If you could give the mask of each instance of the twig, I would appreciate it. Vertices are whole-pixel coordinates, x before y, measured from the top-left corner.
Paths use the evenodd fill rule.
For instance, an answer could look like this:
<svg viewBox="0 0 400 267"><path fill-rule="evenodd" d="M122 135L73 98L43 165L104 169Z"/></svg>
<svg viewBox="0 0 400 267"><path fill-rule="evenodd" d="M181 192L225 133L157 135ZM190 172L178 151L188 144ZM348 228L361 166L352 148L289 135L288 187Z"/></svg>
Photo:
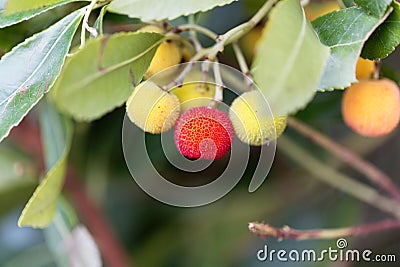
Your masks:
<svg viewBox="0 0 400 267"><path fill-rule="evenodd" d="M319 145L326 149L341 160L360 172L364 174L369 180L379 186L383 190L385 191L399 202L400 202L400 191L396 185L392 181L390 177L389 177L376 167L372 164L366 161L345 147L339 144L332 140L328 137L318 132L307 125L293 118L288 118L288 125L294 129L301 134L307 137L314 142Z"/></svg>
<svg viewBox="0 0 400 267"><path fill-rule="evenodd" d="M222 79L218 61L219 60L215 59L215 64L213 64L213 69L215 80L215 93L212 101L209 106L211 107L215 107L216 106L223 101L223 93L224 85Z"/></svg>
<svg viewBox="0 0 400 267"><path fill-rule="evenodd" d="M364 202L400 219L400 207L397 201L382 195L378 191L372 187L364 184L336 170L332 167L322 162L289 138L285 136L281 136L279 139L279 144L278 148L297 163L303 167L316 178L334 187L355 197Z"/></svg>
<svg viewBox="0 0 400 267"><path fill-rule="evenodd" d="M243 54L241 49L237 43L238 42L233 42L232 45L234 52L240 67L241 71L245 74L246 78L245 84L246 84L248 90L252 90L254 86L254 83L249 69Z"/></svg>
<svg viewBox="0 0 400 267"><path fill-rule="evenodd" d="M286 239L302 240L317 239L330 239L341 238L351 236L367 235L368 234L400 228L400 220L383 220L383 221L352 227L332 229L323 229L301 230L293 229L288 226L285 226L281 228L276 228L268 224L253 222L249 223L248 227L250 231L264 238L269 237L275 237L280 241Z"/></svg>
<svg viewBox="0 0 400 267"><path fill-rule="evenodd" d="M179 25L176 29L179 31L195 31L201 33L206 36L214 40L216 40L218 36L219 35L215 33L207 28L203 27L199 25L190 23L191 24L185 24Z"/></svg>

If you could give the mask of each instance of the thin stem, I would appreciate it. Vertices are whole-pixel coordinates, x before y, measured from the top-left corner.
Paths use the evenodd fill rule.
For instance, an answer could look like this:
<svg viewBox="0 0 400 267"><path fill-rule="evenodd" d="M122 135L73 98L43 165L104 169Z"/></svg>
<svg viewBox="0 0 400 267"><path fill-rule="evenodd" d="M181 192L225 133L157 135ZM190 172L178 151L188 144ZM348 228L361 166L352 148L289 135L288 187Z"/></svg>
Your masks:
<svg viewBox="0 0 400 267"><path fill-rule="evenodd" d="M288 125L294 129L301 134L307 137L314 142L327 150L344 162L348 164L353 168L366 176L369 180L377 185L400 203L400 191L390 178L380 170L372 164L366 161L345 147L339 144L323 134L318 132L307 125L293 118L288 118Z"/></svg>
<svg viewBox="0 0 400 267"><path fill-rule="evenodd" d="M191 24L183 24L178 26L177 29L179 31L195 31L204 34L204 35L209 37L214 40L216 40L218 36L219 35L215 33L207 28L203 27L199 25L190 23Z"/></svg>
<svg viewBox="0 0 400 267"><path fill-rule="evenodd" d="M248 227L250 231L264 238L269 237L274 237L279 240L290 239L298 240L321 239L330 239L341 238L351 236L357 236L395 229L400 228L400 220L383 220L383 221L366 224L354 227L339 228L333 229L324 229L302 230L293 229L288 226L285 226L281 228L276 228L268 224L253 222L249 223Z"/></svg>
<svg viewBox="0 0 400 267"><path fill-rule="evenodd" d="M97 2L97 0L91 0L91 1L86 10L84 16L82 24L81 35L81 41L80 48L83 48L85 44L86 38L86 34L85 36L86 30L96 38L98 34L96 29L93 28L88 25L88 22L90 14Z"/></svg>
<svg viewBox="0 0 400 267"><path fill-rule="evenodd" d="M191 61L187 63L187 64L177 78L167 84L162 86L162 90L167 91L171 89L172 87L176 86L181 87L185 78L190 72L195 62L191 60Z"/></svg>
<svg viewBox="0 0 400 267"><path fill-rule="evenodd" d="M225 46L238 40L239 39L259 23L266 15L270 10L279 0L267 0L264 4L250 20L228 31L224 35L219 36L217 44L213 48L210 54L211 59L215 57L218 52L222 51Z"/></svg>
<svg viewBox="0 0 400 267"><path fill-rule="evenodd" d="M215 59L215 64L213 64L213 69L215 80L215 92L213 100L210 104L210 107L214 107L216 106L223 101L223 92L224 86L221 75L219 64L217 59Z"/></svg>
<svg viewBox="0 0 400 267"><path fill-rule="evenodd" d="M281 136L279 139L279 144L278 148L290 158L299 164L309 172L316 178L356 198L400 219L400 207L397 202L392 199L382 195L378 191L372 187L364 184L336 170L330 166L316 158L305 149L304 149L289 138L285 136Z"/></svg>
<svg viewBox="0 0 400 267"><path fill-rule="evenodd" d="M258 11L250 20L226 32L225 34L217 36L216 40L216 44L208 48L205 48L198 52L190 61L195 61L207 56L212 62L216 57L218 53L223 51L225 46L234 42L238 40L260 22L270 10L279 0L268 0ZM202 31L205 33L201 26L198 26L201 28L195 28ZM213 33L206 32L213 36ZM194 29L193 27L189 29Z"/></svg>
<svg viewBox="0 0 400 267"><path fill-rule="evenodd" d="M249 69L243 54L241 49L237 43L238 42L233 42L232 45L235 55L240 67L241 71L245 74L246 78L246 79L245 83L248 89L248 90L252 90L254 86L254 83Z"/></svg>
<svg viewBox="0 0 400 267"><path fill-rule="evenodd" d="M375 69L373 73L372 74L372 79L377 80L379 79L380 75L381 66L382 64L380 60L378 60L374 62L375 66Z"/></svg>
<svg viewBox="0 0 400 267"><path fill-rule="evenodd" d="M198 52L203 48L199 40L198 39L197 32L194 30L190 30L189 32L190 38L192 41L194 45L196 52ZM192 13L188 18L190 24L195 24L194 17L194 16Z"/></svg>

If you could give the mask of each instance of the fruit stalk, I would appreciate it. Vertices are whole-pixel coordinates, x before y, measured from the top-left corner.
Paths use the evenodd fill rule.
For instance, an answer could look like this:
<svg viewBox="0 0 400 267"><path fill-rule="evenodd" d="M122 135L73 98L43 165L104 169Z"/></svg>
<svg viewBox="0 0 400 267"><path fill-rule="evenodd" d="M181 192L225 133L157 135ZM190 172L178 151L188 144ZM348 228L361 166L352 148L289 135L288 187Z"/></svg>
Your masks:
<svg viewBox="0 0 400 267"><path fill-rule="evenodd" d="M379 186L383 190L385 191L397 201L400 202L400 191L390 178L380 170L372 164L366 161L346 148L320 133L303 123L293 118L288 118L288 125L295 130L312 141L324 148L330 152L344 162L348 164L356 170L363 174L372 182Z"/></svg>
<svg viewBox="0 0 400 267"><path fill-rule="evenodd" d="M95 37L97 37L97 32L95 28L89 27L88 22L90 14L97 2L97 0L91 0L91 1L86 10L84 16L82 24L81 35L81 43L79 48L83 48L85 44L86 37L85 35L87 29L91 35L92 34Z"/></svg>
<svg viewBox="0 0 400 267"><path fill-rule="evenodd" d="M252 90L254 85L253 78L252 80L251 74L249 68L247 64L244 56L241 49L237 43L238 42L234 42L232 45L236 58L239 64L239 66L241 70L245 75L247 78L245 82L248 89L248 90Z"/></svg>

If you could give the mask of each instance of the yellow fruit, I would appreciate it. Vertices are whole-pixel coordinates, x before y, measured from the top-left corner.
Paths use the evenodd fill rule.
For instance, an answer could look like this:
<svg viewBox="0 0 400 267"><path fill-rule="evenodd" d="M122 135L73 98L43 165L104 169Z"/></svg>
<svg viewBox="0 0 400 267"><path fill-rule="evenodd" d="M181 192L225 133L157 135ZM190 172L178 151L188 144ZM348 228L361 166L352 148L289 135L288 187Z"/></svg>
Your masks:
<svg viewBox="0 0 400 267"><path fill-rule="evenodd" d="M258 26L257 26L250 31L240 39L240 44L244 55L248 61L251 61L255 54L258 41L261 36L263 28L264 27Z"/></svg>
<svg viewBox="0 0 400 267"><path fill-rule="evenodd" d="M271 117L269 109L265 102L263 101L263 97L259 91L253 90L254 91L247 92L235 99L232 104L230 109L229 116L232 122L236 134L241 141L248 144L257 146L262 145L271 140L274 140L281 135L286 127L287 116L277 116Z"/></svg>
<svg viewBox="0 0 400 267"><path fill-rule="evenodd" d="M209 79L204 80L202 73L198 72L200 73L191 74L186 77L181 87L176 87L170 91L171 93L177 96L181 104L181 111L183 112L191 108L208 105L212 100L214 96L215 92L215 84Z"/></svg>
<svg viewBox="0 0 400 267"><path fill-rule="evenodd" d="M356 78L359 79L367 79L371 78L372 74L376 71L375 62L367 59L364 59L360 57L357 62L356 69Z"/></svg>
<svg viewBox="0 0 400 267"><path fill-rule="evenodd" d="M129 98L126 103L126 109L129 119L144 131L155 134L161 133L167 131L173 127L180 114L180 104L178 98L174 95L162 90L159 86L152 82L148 81L138 85Z"/></svg>
<svg viewBox="0 0 400 267"><path fill-rule="evenodd" d="M345 122L350 128L361 135L368 137L375 137L384 135L389 133L395 129L399 123L400 117L400 96L399 89L396 83L388 79L376 80L371 80L361 79L358 83L354 84L345 90L342 101L342 115Z"/></svg>
<svg viewBox="0 0 400 267"><path fill-rule="evenodd" d="M195 55L196 51L194 47L190 43L186 42L185 43L181 42L180 45L180 46L182 57L185 62L190 61L191 58Z"/></svg>
<svg viewBox="0 0 400 267"><path fill-rule="evenodd" d="M331 1L317 2L311 2L304 7L305 13L308 20L312 21L317 18L328 13L332 12L332 11L340 9L340 7L337 0L329 0Z"/></svg>
<svg viewBox="0 0 400 267"><path fill-rule="evenodd" d="M182 55L181 50L179 46L174 40L168 40L162 43L161 43L156 52L153 58L147 71L144 76L147 79L157 73L167 68L175 65L180 63L182 59ZM152 25L148 25L138 30L138 32L153 32L163 34L164 30L156 26Z"/></svg>

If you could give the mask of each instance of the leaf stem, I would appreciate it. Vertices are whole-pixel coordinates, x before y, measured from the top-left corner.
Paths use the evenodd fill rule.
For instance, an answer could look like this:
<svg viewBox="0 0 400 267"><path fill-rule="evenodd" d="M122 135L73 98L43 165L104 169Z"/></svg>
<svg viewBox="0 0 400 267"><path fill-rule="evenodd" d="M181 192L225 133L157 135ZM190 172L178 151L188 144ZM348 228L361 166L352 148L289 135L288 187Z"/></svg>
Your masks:
<svg viewBox="0 0 400 267"><path fill-rule="evenodd" d="M85 44L86 38L85 34L86 30L94 37L97 37L98 34L96 29L89 26L88 23L89 18L90 14L97 2L97 0L91 0L90 4L87 7L84 16L82 24L81 35L81 43L79 49L83 48Z"/></svg>
<svg viewBox="0 0 400 267"><path fill-rule="evenodd" d="M250 231L260 236L265 238L270 236L276 238L280 241L286 239L302 240L317 239L328 239L341 238L351 236L356 236L363 235L400 228L400 220L395 220L391 219L389 220L384 220L377 222L362 225L353 227L340 228L332 229L323 229L301 230L293 229L289 226L285 226L281 228L276 228L268 224L253 222L249 223L248 227Z"/></svg>
<svg viewBox="0 0 400 267"><path fill-rule="evenodd" d="M327 150L344 162L348 164L356 170L363 174L372 182L379 186L383 190L385 191L396 200L400 203L400 191L390 178L380 170L372 164L366 161L345 147L339 144L328 137L320 133L313 129L309 126L293 118L288 118L288 125L301 134L305 136L314 142Z"/></svg>
<svg viewBox="0 0 400 267"><path fill-rule="evenodd" d="M197 32L193 29L189 31L190 38L194 45L196 52L200 51L203 48L199 40L198 39ZM188 18L190 24L194 24L194 16L192 13Z"/></svg>
<svg viewBox="0 0 400 267"><path fill-rule="evenodd" d="M285 136L281 136L279 139L279 144L278 148L297 163L303 167L316 178L334 187L355 197L356 198L400 219L400 207L397 202L392 199L382 195L375 189L341 173L325 163L319 160L289 138Z"/></svg>

